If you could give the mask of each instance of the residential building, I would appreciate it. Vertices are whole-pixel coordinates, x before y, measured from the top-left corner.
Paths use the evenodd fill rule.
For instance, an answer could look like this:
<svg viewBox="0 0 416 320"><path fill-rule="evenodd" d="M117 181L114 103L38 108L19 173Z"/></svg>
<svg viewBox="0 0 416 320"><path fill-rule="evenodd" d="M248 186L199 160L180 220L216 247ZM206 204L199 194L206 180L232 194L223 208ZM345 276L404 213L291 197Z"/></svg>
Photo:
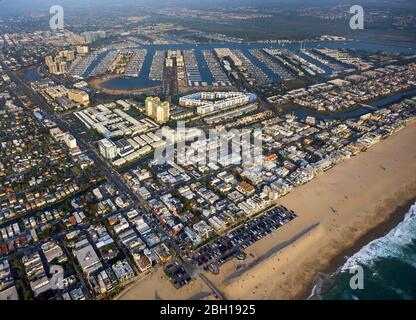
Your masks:
<svg viewBox="0 0 416 320"><path fill-rule="evenodd" d="M147 115L155 120L156 122L161 123L166 123L170 118L170 105L168 101L162 102L161 103L160 98L156 97L148 97L145 102L145 110Z"/></svg>
<svg viewBox="0 0 416 320"><path fill-rule="evenodd" d="M113 159L117 157L117 153L118 153L116 144L112 141L108 139L104 138L105 139L100 140L98 144L100 154L107 159Z"/></svg>

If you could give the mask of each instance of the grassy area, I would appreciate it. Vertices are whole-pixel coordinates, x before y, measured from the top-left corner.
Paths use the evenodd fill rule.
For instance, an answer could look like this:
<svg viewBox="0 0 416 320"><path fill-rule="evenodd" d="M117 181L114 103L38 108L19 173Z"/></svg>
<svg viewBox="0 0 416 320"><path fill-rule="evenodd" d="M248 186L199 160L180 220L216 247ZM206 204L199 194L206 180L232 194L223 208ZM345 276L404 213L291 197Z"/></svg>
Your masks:
<svg viewBox="0 0 416 320"><path fill-rule="evenodd" d="M297 78L295 79L286 81L285 83L284 81L284 85L289 91L292 90L298 89L306 86L309 85L309 81L304 78Z"/></svg>
<svg viewBox="0 0 416 320"><path fill-rule="evenodd" d="M137 119L142 118L143 118L143 116L141 112L136 108L132 106L133 107L131 107L126 111L125 112L132 117Z"/></svg>
<svg viewBox="0 0 416 320"><path fill-rule="evenodd" d="M102 139L104 137L100 134L99 134L97 130L91 129L93 130L90 130L91 135L93 136L94 140L98 140L97 141Z"/></svg>

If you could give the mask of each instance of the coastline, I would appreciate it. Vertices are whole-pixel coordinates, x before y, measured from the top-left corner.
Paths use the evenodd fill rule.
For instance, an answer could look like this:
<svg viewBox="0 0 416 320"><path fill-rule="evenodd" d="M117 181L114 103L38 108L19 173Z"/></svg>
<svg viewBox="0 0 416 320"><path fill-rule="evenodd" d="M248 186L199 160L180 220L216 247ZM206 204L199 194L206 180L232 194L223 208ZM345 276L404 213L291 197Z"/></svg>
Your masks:
<svg viewBox="0 0 416 320"><path fill-rule="evenodd" d="M233 259L221 266L219 275L206 273L206 277L225 298L234 300L247 299L305 299L310 295L314 280L319 272L333 272L344 263L345 257L358 251L364 245L388 232L402 221L409 208L416 200L416 149L414 143L416 136L416 123L412 123L366 151L342 163L308 183L296 189L277 201L277 205L283 205L297 213L298 217L246 249L247 257L245 261ZM147 278L141 284L137 283L129 290L120 295L119 299L151 299L156 296L162 299L198 299L208 296L209 290L198 278L187 288L178 291L171 286L165 278L159 275Z"/></svg>
<svg viewBox="0 0 416 320"><path fill-rule="evenodd" d="M390 215L387 219L368 231L354 242L353 245L340 252L329 261L328 265L319 272L326 274L331 274L337 271L346 262L346 257L350 257L357 252L363 247L373 241L384 236L401 222L409 211L412 206L416 203L416 196L415 196L404 204L399 205ZM306 287L295 299L300 300L306 300L310 296L314 286L315 278L312 283L309 283Z"/></svg>
<svg viewBox="0 0 416 320"><path fill-rule="evenodd" d="M277 202L295 211L299 215L296 219L246 249L247 257L246 261L240 262L235 259L229 261L222 266L219 275L208 274L209 279L222 291L227 299L300 299L309 296L313 282L318 273L326 270L334 271L343 263L345 255L354 253L365 244L396 226L403 218L409 203L414 201L416 194L416 151L413 144L416 133L416 124L413 123L364 152L321 175L312 181L298 188ZM288 241L295 235L319 221L320 225L293 242ZM270 257L266 254L272 250L276 251Z"/></svg>

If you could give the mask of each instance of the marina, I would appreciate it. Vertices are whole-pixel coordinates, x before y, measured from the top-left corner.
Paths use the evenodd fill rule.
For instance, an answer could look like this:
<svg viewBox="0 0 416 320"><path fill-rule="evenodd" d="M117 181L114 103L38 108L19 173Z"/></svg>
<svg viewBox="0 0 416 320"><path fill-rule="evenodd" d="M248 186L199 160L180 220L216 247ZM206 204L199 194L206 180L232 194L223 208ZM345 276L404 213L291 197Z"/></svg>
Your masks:
<svg viewBox="0 0 416 320"><path fill-rule="evenodd" d="M5 0L0 16L0 266L0 300L60 301L81 300L202 301L204 307L155 307L154 315L261 315L264 308L255 302L234 307L232 301L309 299L326 300L411 299L416 296L415 252L416 210L416 150L413 145L416 134L416 0L382 1L369 0L351 7L344 0L320 1L284 1L220 0L215 2L110 0L62 1L47 13L48 1ZM351 270L362 267L354 277Z"/></svg>
<svg viewBox="0 0 416 320"><path fill-rule="evenodd" d="M213 85L230 85L230 82L228 77L224 71L221 65L211 50L204 50L203 53L204 58L206 62L214 80Z"/></svg>
<svg viewBox="0 0 416 320"><path fill-rule="evenodd" d="M337 60L328 55L334 55L335 49L342 49L355 48L365 50L392 52L396 51L405 52L416 52L415 48L405 48L392 45L370 43L355 41L336 42L332 41L322 41L320 42L310 42L301 49L297 43L281 44L241 43L210 43L197 45L186 43L179 44L141 45L138 49L147 50L147 54L144 58L140 74L136 76L113 79L105 83L105 87L112 89L135 89L158 85L163 79L164 62L167 50L181 50L187 56L185 60L188 68L191 83L200 85L229 86L230 82L225 68L215 55L213 50L217 48L227 48L240 55L253 74L259 74L260 83L280 82L290 80L307 72L305 68L311 72L329 76L354 70L354 65L361 65L359 61L349 60L345 57ZM98 67L106 57L106 51L102 48L103 52L92 53L80 61L75 61L71 67L71 75L86 78L99 73L104 67ZM291 62L285 58L290 57Z"/></svg>
<svg viewBox="0 0 416 320"><path fill-rule="evenodd" d="M243 68L245 68L246 72L243 72L243 75L250 84L254 84L255 83L260 86L268 83L272 82L272 80L260 67L256 65L240 50L234 50L233 52L240 60L242 62Z"/></svg>
<svg viewBox="0 0 416 320"><path fill-rule="evenodd" d="M91 72L90 75L92 77L100 75L105 74L112 64L117 57L118 53L115 51L110 51L106 53L104 58L97 64Z"/></svg>
<svg viewBox="0 0 416 320"><path fill-rule="evenodd" d="M141 71L145 58L147 54L147 50L143 49L138 49L133 52L133 55L126 67L125 74L126 76L133 77L138 77Z"/></svg>
<svg viewBox="0 0 416 320"><path fill-rule="evenodd" d="M164 51L155 51L154 53L152 62L149 75L150 80L157 81L161 81L163 77L165 59L166 57L166 52Z"/></svg>
<svg viewBox="0 0 416 320"><path fill-rule="evenodd" d="M263 50L257 49L251 49L250 51L256 58L262 62L276 75L281 79L285 81L291 80L295 78L295 76L291 73L289 69L285 68L283 64L281 63L279 64L277 59L275 59L269 54Z"/></svg>
<svg viewBox="0 0 416 320"><path fill-rule="evenodd" d="M188 79L188 85L191 86L197 86L207 84L205 83L200 83L202 82L202 78L200 73L199 70L198 64L193 50L187 50L183 52L185 66L187 79Z"/></svg>
<svg viewBox="0 0 416 320"><path fill-rule="evenodd" d="M320 55L318 51L312 50L305 50L307 49L301 51L303 55L315 60L322 64L322 65L327 66L328 69L330 69L330 73L334 75L344 72L348 69L341 64L336 62L334 62L329 60Z"/></svg>
<svg viewBox="0 0 416 320"><path fill-rule="evenodd" d="M94 66L94 62L102 53L95 52L85 57L79 57L71 64L69 72L69 75L76 78L86 78L89 73L88 70L92 70Z"/></svg>

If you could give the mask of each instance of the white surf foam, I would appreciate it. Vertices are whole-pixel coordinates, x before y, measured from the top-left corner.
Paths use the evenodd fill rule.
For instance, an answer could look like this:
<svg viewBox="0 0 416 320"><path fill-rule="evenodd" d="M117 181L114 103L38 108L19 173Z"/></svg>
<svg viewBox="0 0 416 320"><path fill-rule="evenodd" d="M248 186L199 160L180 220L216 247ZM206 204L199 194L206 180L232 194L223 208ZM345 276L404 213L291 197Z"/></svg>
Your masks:
<svg viewBox="0 0 416 320"><path fill-rule="evenodd" d="M341 267L340 271L346 271L357 265L363 265L372 266L377 259L387 257L396 258L406 262L406 263L410 264L416 268L416 259L415 255L409 255L405 250L407 246L412 244L416 239L416 202L410 209L401 223L400 223L386 235L371 242L351 257L347 259L346 263Z"/></svg>

